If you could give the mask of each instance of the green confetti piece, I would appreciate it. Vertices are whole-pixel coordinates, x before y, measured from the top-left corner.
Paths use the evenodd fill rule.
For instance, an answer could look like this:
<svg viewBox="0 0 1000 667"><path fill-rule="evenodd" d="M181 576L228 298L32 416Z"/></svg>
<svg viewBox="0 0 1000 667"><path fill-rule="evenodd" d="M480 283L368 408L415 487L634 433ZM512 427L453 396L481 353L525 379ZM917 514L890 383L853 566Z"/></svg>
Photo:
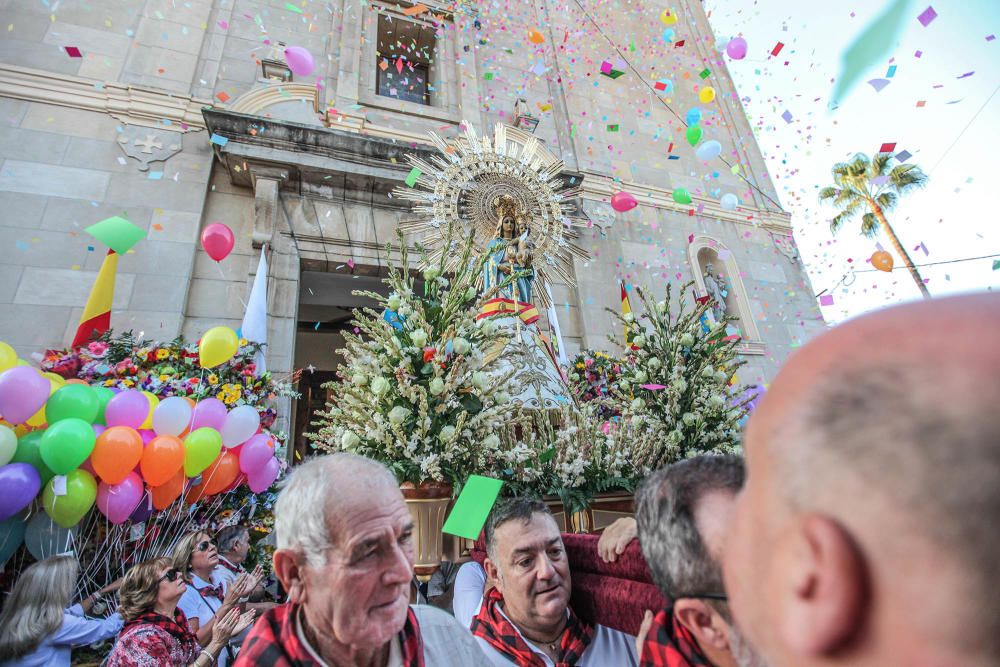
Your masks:
<svg viewBox="0 0 1000 667"><path fill-rule="evenodd" d="M630 45L629 49L632 53L636 51L636 47L635 43L634 38L630 38Z"/></svg>
<svg viewBox="0 0 1000 667"><path fill-rule="evenodd" d="M736 164L733 164L730 170L733 175L734 173L734 175L738 173L740 169L740 164L738 163L734 163Z"/></svg>
<svg viewBox="0 0 1000 667"><path fill-rule="evenodd" d="M493 73L488 72L484 74L484 80L488 81L493 79Z"/></svg>
<svg viewBox="0 0 1000 667"><path fill-rule="evenodd" d="M85 231L120 255L124 255L139 241L146 237L147 232L121 216L114 216L89 226Z"/></svg>
<svg viewBox="0 0 1000 667"><path fill-rule="evenodd" d="M411 188L415 186L417 179L421 176L422 172L418 168L414 167L411 170L405 180L406 185Z"/></svg>
<svg viewBox="0 0 1000 667"><path fill-rule="evenodd" d="M466 483L441 531L473 540L477 539L495 503L501 489L503 482L499 480L472 474Z"/></svg>
<svg viewBox="0 0 1000 667"><path fill-rule="evenodd" d="M709 77L711 73L711 72L709 68L705 69L699 73L699 75L701 79L705 79Z"/></svg>
<svg viewBox="0 0 1000 667"><path fill-rule="evenodd" d="M1000 267L1000 259L996 260L994 260L992 268L993 271L997 271Z"/></svg>
<svg viewBox="0 0 1000 667"><path fill-rule="evenodd" d="M611 124L607 125L607 131L610 132L618 132L619 130L619 125L617 124Z"/></svg>
<svg viewBox="0 0 1000 667"><path fill-rule="evenodd" d="M299 7L290 2L285 4L285 9L297 13L302 14L303 10Z"/></svg>
<svg viewBox="0 0 1000 667"><path fill-rule="evenodd" d="M842 55L841 70L831 97L831 104L838 104L862 77L866 70L889 52L897 41L905 21L909 17L908 8L911 0L896 0L876 19L865 28Z"/></svg>

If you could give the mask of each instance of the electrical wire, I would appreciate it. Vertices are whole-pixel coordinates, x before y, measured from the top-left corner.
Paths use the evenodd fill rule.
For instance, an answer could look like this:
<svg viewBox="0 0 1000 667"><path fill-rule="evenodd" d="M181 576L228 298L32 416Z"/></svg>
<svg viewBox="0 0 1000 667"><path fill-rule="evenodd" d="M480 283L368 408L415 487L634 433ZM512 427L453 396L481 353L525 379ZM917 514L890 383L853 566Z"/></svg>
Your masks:
<svg viewBox="0 0 1000 667"><path fill-rule="evenodd" d="M949 264L1000 257L1000 253L997 253L988 255L964 258L919 264L894 266L890 271L901 269L917 268ZM817 297L835 290L842 284L846 286L852 285L854 281L852 278L851 282L845 283L848 277L856 278L856 274L860 273L875 272L885 272L880 269L854 269L844 274L836 284L817 293L814 295Z"/></svg>

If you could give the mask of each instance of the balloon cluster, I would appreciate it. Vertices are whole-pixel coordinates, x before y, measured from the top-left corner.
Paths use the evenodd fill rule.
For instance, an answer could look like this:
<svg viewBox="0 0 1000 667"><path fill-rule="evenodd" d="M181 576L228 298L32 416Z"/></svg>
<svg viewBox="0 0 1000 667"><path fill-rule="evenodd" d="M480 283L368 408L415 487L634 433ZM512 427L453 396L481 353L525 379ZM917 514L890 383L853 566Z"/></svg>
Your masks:
<svg viewBox="0 0 1000 667"><path fill-rule="evenodd" d="M112 524L145 520L154 509L163 510L184 493L187 503L234 489L245 481L254 493L261 493L274 482L280 470L273 438L260 429L260 415L254 407L245 404L228 410L223 402L213 397L197 402L189 398L173 396L161 400L151 392L93 387L80 380L68 380L19 364L12 348L0 342L0 489L0 523L13 519L41 493L43 509L56 524L67 529L77 524L94 505Z"/></svg>

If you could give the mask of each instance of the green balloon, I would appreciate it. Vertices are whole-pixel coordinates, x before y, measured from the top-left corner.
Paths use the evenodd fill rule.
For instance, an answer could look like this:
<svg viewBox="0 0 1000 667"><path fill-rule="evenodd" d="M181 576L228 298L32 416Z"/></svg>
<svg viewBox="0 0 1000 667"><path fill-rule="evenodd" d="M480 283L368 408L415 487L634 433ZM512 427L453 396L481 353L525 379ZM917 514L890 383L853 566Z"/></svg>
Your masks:
<svg viewBox="0 0 1000 667"><path fill-rule="evenodd" d="M688 191L684 188L677 188L673 190L672 195L673 199L676 203L683 204L689 204L693 201Z"/></svg>
<svg viewBox="0 0 1000 667"><path fill-rule="evenodd" d="M686 132L686 136L689 143L694 146L699 142L702 136L702 128L697 125L693 125L688 127Z"/></svg>
<svg viewBox="0 0 1000 667"><path fill-rule="evenodd" d="M11 462L16 462L27 463L35 468L39 474L42 486L44 486L55 474L45 463L41 456L40 449L40 443L45 431L34 431L23 436L18 439L17 449Z"/></svg>
<svg viewBox="0 0 1000 667"><path fill-rule="evenodd" d="M191 432L184 440L185 455L184 460L184 472L187 477L195 477L203 471L217 459L221 452L222 448L221 434L215 429L204 427Z"/></svg>
<svg viewBox="0 0 1000 667"><path fill-rule="evenodd" d="M97 416L101 406L97 395L89 385L73 384L67 384L56 391L48 400L45 407L47 420L50 425L68 418L76 418L92 424Z"/></svg>
<svg viewBox="0 0 1000 667"><path fill-rule="evenodd" d="M78 524L94 504L97 496L98 485L93 476L86 471L77 469L69 472L66 476L66 495L56 495L54 489L54 479L46 484L43 493L43 505L47 514L51 517L54 522L64 528L70 528Z"/></svg>
<svg viewBox="0 0 1000 667"><path fill-rule="evenodd" d="M109 401L115 396L115 392L111 388L101 386L91 387L98 400L98 411L94 421L94 423L101 424L106 424L105 417L105 409Z"/></svg>
<svg viewBox="0 0 1000 667"><path fill-rule="evenodd" d="M77 418L67 418L49 426L45 431L39 447L42 459L52 472L61 475L65 475L76 469L89 457L95 446L96 438L93 428L88 422Z"/></svg>

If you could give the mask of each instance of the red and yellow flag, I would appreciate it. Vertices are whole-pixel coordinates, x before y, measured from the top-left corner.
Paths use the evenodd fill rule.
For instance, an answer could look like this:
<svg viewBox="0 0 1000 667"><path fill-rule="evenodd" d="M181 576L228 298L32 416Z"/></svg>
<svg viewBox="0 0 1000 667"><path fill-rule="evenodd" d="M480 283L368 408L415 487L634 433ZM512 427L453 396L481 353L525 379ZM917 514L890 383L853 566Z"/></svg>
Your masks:
<svg viewBox="0 0 1000 667"><path fill-rule="evenodd" d="M621 304L623 317L632 313L632 309L630 303L628 295L624 282L620 282L621 294ZM625 345L631 345L631 338L628 325L625 326Z"/></svg>
<svg viewBox="0 0 1000 667"><path fill-rule="evenodd" d="M114 288L119 255L114 250L109 250L102 265L85 307L77 332L72 343L72 348L85 344L93 337L110 330L110 318L114 292Z"/></svg>

